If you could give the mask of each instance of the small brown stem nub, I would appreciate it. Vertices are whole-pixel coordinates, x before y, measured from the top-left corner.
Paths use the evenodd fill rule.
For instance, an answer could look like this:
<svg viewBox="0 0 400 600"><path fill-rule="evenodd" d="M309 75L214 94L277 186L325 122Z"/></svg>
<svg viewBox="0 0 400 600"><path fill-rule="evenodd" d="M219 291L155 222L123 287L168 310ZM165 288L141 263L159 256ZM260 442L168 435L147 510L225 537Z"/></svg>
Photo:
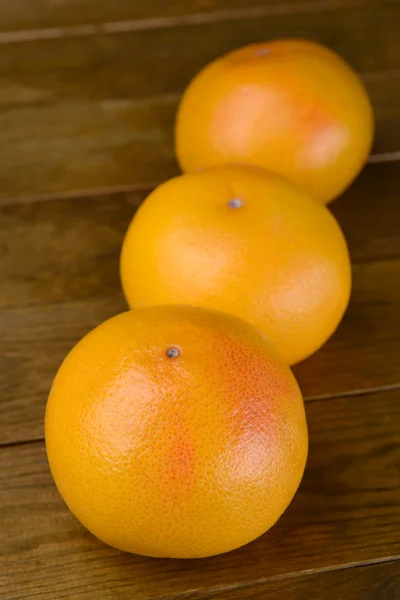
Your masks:
<svg viewBox="0 0 400 600"><path fill-rule="evenodd" d="M228 206L231 208L236 208L234 209L241 208L243 205L243 201L239 198L233 198L228 202Z"/></svg>
<svg viewBox="0 0 400 600"><path fill-rule="evenodd" d="M166 354L168 358L177 358L180 354L180 352L178 348L174 347L171 347L166 350Z"/></svg>

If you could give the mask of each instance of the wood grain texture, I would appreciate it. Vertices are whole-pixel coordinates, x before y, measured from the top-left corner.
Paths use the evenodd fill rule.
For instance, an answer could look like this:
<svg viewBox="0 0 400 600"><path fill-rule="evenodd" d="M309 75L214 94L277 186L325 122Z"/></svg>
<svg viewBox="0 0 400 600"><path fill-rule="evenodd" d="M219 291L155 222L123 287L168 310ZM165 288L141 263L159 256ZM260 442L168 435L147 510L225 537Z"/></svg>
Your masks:
<svg viewBox="0 0 400 600"><path fill-rule="evenodd" d="M132 186L162 180L178 172L173 153L173 125L176 108L181 92L189 81L204 64L231 49L244 44L272 37L307 37L327 44L341 53L358 71L366 73L365 80L375 108L377 120L376 154L400 150L400 47L397 41L397 22L400 18L400 3L374 4L370 6L344 6L327 17L326 13L301 14L291 17L285 14L273 14L262 17L202 24L184 25L173 28L122 33L113 35L100 34L92 37L73 37L0 45L0 81L2 88L0 104L0 198L34 195L128 185Z"/></svg>
<svg viewBox="0 0 400 600"><path fill-rule="evenodd" d="M141 3L128 0L7 0L0 3L0 353L0 446L0 475L0 597L9 600L35 599L110 600L257 600L397 600L400 596L400 513L400 319L400 219L398 162L370 165L343 198L331 205L348 239L353 262L354 282L351 305L339 330L320 352L294 369L304 392L311 440L308 467L299 491L285 515L266 536L233 553L199 561L156 560L121 553L100 543L75 520L59 497L49 472L43 444L42 440L45 400L58 365L75 342L98 323L126 307L119 288L118 265L120 245L129 220L152 185L179 172L173 153L173 120L181 92L192 76L208 61L237 46L274 37L308 37L330 45L361 72L375 107L377 125L373 162L400 159L400 47L398 42L399 0L150 0ZM94 193L102 189L121 193Z"/></svg>
<svg viewBox="0 0 400 600"><path fill-rule="evenodd" d="M324 572L318 572L313 574L274 580L263 584L240 587L217 592L188 594L183 597L188 600L328 600L397 600L400 596L400 562L396 560L388 562Z"/></svg>
<svg viewBox="0 0 400 600"><path fill-rule="evenodd" d="M49 201L5 206L0 209L0 246L3 258L0 264L0 306L4 308L0 313L0 395L2 399L2 425L0 432L0 444L42 438L44 406L52 380L64 356L81 337L100 322L126 308L120 289L118 269L120 246L130 219L145 193ZM396 163L370 165L346 195L331 206L346 234L353 260L353 295L348 311L336 334L318 353L294 369L306 398L336 395L400 384L400 322L398 318L400 299L400 207L398 200L400 173Z"/></svg>
<svg viewBox="0 0 400 600"><path fill-rule="evenodd" d="M45 404L52 381L60 364L67 353L79 339L100 322L125 309L126 305L121 295L116 295L105 298L52 304L38 307L3 310L0 314L0 336L2 340L2 349L0 359L0 394L2 401L2 426L0 430L0 444L43 438L43 417ZM294 370L306 399L343 393L354 394L358 391L388 386L400 386L399 366L400 362L399 283L400 261L389 261L362 265L355 273L355 294L344 320L335 335L321 350L308 360L296 366Z"/></svg>
<svg viewBox="0 0 400 600"><path fill-rule="evenodd" d="M314 570L387 559L400 555L400 453L398 425L400 417L399 390L367 396L312 402L307 405L311 445L307 469L298 493L288 510L270 532L242 549L212 558L193 561L152 559L125 554L109 548L97 541L79 525L58 496L48 469L43 442L0 449L0 508L3 526L3 558L0 568L0 595L15 600L37 595L42 599L90 599L95 594L103 599L143 599L170 598L177 594L202 591L217 592L221 587L265 583L271 578Z"/></svg>
<svg viewBox="0 0 400 600"><path fill-rule="evenodd" d="M370 12L362 7L349 7L331 14L327 27L327 16L316 13L290 18L280 15L243 19L239 22L221 22L144 31L122 33L113 35L98 35L91 38L77 37L49 40L40 40L17 44L5 44L0 47L0 77L4 79L3 89L8 81L15 84L14 98L10 90L6 97L2 96L1 105L22 104L24 97L18 95L18 86L32 91L28 104L90 100L133 99L137 100L180 91L204 64L230 50L244 44L271 38L292 37L306 37L327 44L342 55L360 73L379 73L400 67L400 49L397 43L397 21L400 16L400 2L391 2L373 6Z"/></svg>
<svg viewBox="0 0 400 600"><path fill-rule="evenodd" d="M120 291L119 270L119 255L124 235L137 206L147 196L147 192L132 194L121 194L54 200L24 204L17 204L0 207L0 246L2 253L0 264L0 308L30 306L40 304L88 299L94 297L106 298Z"/></svg>
<svg viewBox="0 0 400 600"><path fill-rule="evenodd" d="M64 27L96 24L100 25L107 21L122 23L128 21L145 21L142 26L147 27L159 27L172 26L186 17L193 17L197 20L202 19L215 20L240 18L242 14L261 15L278 13L287 14L325 12L341 10L345 7L361 6L368 11L378 0L270 0L266 2L259 0L190 0L173 0L167 3L162 0L149 0L145 2L133 2L129 0L117 0L113 2L102 0L10 0L0 3L0 31L6 31Z"/></svg>
<svg viewBox="0 0 400 600"><path fill-rule="evenodd" d="M0 444L43 438L43 423L45 402L54 376L63 359L75 343L91 329L104 320L127 308L121 295L115 295L106 299L68 303L60 303L38 308L0 311L0 337L2 344L0 359L0 396L2 404L2 413L0 433Z"/></svg>
<svg viewBox="0 0 400 600"><path fill-rule="evenodd" d="M119 275L119 254L124 235L137 207L146 197L150 190L138 192L52 200L24 204L14 203L0 207L0 248L1 252L0 271L0 308L29 306L97 297L106 297L120 290ZM343 197L329 206L341 225L347 240L353 262L384 261L400 258L400 205L398 199L398 192L400 188L400 170L396 162L368 165L361 175Z"/></svg>
<svg viewBox="0 0 400 600"><path fill-rule="evenodd" d="M347 241L352 262L359 263L375 260L389 260L400 256L400 239L399 235L400 219L400 208L398 200L398 191L400 187L400 173L399 164L393 163L370 164L366 167L347 192L340 198L328 206L341 226Z"/></svg>

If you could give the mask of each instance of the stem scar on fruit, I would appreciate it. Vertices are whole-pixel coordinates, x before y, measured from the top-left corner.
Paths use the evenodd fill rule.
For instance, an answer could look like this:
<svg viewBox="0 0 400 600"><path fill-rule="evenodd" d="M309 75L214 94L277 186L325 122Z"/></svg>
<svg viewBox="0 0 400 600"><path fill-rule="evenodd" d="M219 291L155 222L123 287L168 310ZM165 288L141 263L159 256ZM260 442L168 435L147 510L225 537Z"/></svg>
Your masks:
<svg viewBox="0 0 400 600"><path fill-rule="evenodd" d="M231 208L236 208L234 209L240 208L243 206L243 202L241 199L237 198L233 198L228 202L228 206Z"/></svg>
<svg viewBox="0 0 400 600"><path fill-rule="evenodd" d="M180 350L176 347L170 347L166 350L166 354L168 358L177 358L180 354Z"/></svg>

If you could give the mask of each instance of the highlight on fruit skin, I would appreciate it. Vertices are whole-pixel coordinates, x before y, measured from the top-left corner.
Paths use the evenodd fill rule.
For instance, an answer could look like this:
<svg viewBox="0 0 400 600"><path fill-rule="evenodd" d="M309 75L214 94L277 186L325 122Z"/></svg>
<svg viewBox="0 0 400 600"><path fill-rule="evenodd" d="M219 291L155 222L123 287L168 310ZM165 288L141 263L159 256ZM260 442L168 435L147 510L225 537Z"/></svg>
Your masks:
<svg viewBox="0 0 400 600"><path fill-rule="evenodd" d="M99 539L121 550L157 557L197 558L230 551L260 536L276 522L291 501L302 478L307 456L308 440L304 406L300 391L291 370L262 334L244 321L215 311L177 306L144 308L120 314L100 325L79 342L65 359L56 376L47 403L45 425L46 447L50 467L58 489L73 514Z"/></svg>
<svg viewBox="0 0 400 600"><path fill-rule="evenodd" d="M371 104L363 82L348 64L336 53L317 43L304 40L278 40L243 47L217 59L204 68L189 84L181 100L176 121L176 155L183 171L194 172L199 169L234 163L252 164L269 169L284 176L324 203L330 202L344 191L360 172L371 150L374 131L374 122Z"/></svg>
<svg viewBox="0 0 400 600"><path fill-rule="evenodd" d="M327 208L281 177L258 167L232 165L180 176L163 184L153 191L137 211L126 234L121 255L121 282L128 304L133 308L161 304L185 304L218 310L235 315L251 323L263 331L289 364L299 362L317 351L336 330L348 304L351 286L351 267L346 242L337 221Z"/></svg>

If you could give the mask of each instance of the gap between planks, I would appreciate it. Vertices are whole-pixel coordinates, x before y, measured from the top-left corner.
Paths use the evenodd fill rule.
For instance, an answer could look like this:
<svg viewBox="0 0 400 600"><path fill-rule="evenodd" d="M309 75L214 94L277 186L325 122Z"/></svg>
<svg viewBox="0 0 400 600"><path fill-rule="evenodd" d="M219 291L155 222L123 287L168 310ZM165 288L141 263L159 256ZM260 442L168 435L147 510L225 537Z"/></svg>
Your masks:
<svg viewBox="0 0 400 600"><path fill-rule="evenodd" d="M291 579L297 579L308 576L317 575L325 573L341 571L347 569L355 569L375 565L399 562L400 555L396 555L387 557L343 564L341 565L335 565L313 569L302 570L286 574L271 576L239 584L227 585L209 588L200 591L190 590L177 594L173 600L178 600L183 599L188 596L200 600L204 595L208 597L210 593L215 594L245 590L248 588L261 586L267 583ZM168 600L167 597L161 597L160 600Z"/></svg>
<svg viewBox="0 0 400 600"><path fill-rule="evenodd" d="M125 194L150 191L162 183L161 179L138 184L114 186L70 191L49 193L44 194L21 196L0 197L0 207L15 204L27 204L46 201L57 200L66 200L76 198L90 198L96 196L104 196L116 194ZM400 161L400 151L379 154L372 154L368 159L367 164L373 164L386 163Z"/></svg>
<svg viewBox="0 0 400 600"><path fill-rule="evenodd" d="M98 35L106 35L139 31L172 28L180 26L194 26L216 22L231 21L239 21L244 18L259 18L264 16L280 14L302 14L312 12L330 12L349 7L365 7L365 0L309 0L300 3L296 2L281 3L271 6L257 6L248 8L219 10L220 11L195 13L186 15L166 17L158 17L109 22L36 29L9 31L0 33L0 44L18 43L39 40L50 40L69 37L90 37ZM384 0L384 4L394 4L397 0Z"/></svg>

